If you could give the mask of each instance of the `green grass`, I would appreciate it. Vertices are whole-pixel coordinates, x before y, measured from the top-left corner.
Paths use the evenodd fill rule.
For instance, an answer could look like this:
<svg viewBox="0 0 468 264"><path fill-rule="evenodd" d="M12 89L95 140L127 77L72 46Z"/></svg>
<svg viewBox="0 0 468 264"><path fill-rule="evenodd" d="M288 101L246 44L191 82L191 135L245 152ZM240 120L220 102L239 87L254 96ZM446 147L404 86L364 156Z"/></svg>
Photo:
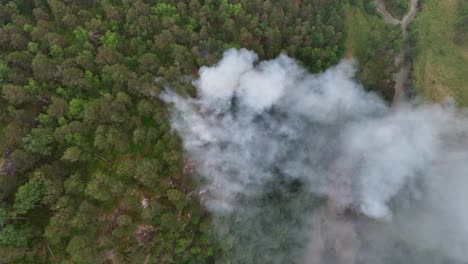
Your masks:
<svg viewBox="0 0 468 264"><path fill-rule="evenodd" d="M454 40L456 36L456 25L459 4L465 0L425 0L422 4L420 12L411 26L412 45L417 45L413 49L413 72L414 84L416 88L426 99L434 101L440 101L448 97L453 97L460 106L468 106L468 43L455 44Z"/></svg>
<svg viewBox="0 0 468 264"><path fill-rule="evenodd" d="M346 13L346 29L347 34L346 45L346 56L356 56L367 48L368 48L367 42L368 38L368 34L371 28L371 25L364 14L356 7L350 7Z"/></svg>

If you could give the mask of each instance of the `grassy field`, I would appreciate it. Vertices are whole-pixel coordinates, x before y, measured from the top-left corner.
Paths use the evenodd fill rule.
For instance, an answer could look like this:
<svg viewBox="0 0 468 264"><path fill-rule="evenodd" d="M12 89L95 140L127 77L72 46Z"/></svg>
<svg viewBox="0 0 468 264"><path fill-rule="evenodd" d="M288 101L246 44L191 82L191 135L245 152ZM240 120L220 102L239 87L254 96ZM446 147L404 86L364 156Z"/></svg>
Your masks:
<svg viewBox="0 0 468 264"><path fill-rule="evenodd" d="M459 5L461 0L425 0L422 4L420 12L413 23L410 27L410 34L412 39L413 51L413 82L417 92L423 95L426 99L434 101L440 101L447 97L453 97L460 106L468 106L468 43L466 42L456 45L454 39L457 33L455 26L457 18Z"/></svg>
<svg viewBox="0 0 468 264"><path fill-rule="evenodd" d="M346 11L346 30L347 36L345 46L346 50L345 54L348 58L352 57L358 59L358 78L364 85L368 89L376 92L386 99L391 101L394 92L393 87L394 86L393 75L395 73L394 58L400 49L401 39L401 32L398 26L393 26L387 25L377 14L370 14L366 12L363 4L358 4L353 6L349 6Z"/></svg>

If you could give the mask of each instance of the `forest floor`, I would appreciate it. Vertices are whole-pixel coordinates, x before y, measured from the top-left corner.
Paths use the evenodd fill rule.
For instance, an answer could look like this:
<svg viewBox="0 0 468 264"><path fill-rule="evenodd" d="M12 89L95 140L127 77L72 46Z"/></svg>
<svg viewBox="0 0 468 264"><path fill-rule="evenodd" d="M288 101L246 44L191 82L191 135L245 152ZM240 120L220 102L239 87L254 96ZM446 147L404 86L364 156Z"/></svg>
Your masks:
<svg viewBox="0 0 468 264"><path fill-rule="evenodd" d="M443 100L447 97L452 97L461 106L468 106L468 75L466 70L468 69L468 43L455 44L454 39L456 35L455 23L457 18L457 11L458 5L462 0L426 0L421 8L421 10L410 29L410 35L415 33L417 45L415 55L413 59L413 82L418 92L426 99L434 101L439 101Z"/></svg>

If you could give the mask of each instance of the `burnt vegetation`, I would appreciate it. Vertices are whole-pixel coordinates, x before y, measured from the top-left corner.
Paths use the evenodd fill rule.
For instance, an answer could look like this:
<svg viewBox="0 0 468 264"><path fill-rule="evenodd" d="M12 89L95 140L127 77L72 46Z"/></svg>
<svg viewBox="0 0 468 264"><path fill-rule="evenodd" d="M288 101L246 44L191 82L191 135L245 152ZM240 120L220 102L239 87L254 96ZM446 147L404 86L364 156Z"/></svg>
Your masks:
<svg viewBox="0 0 468 264"><path fill-rule="evenodd" d="M198 67L215 63L226 48L241 47L253 50L263 59L272 58L283 52L296 58L312 71L318 72L336 63L343 55L343 3L338 0L279 1L221 0L160 1L142 0L119 1L115 0L97 1L16 0L0 2L0 151L0 262L25 263L206 263L229 250L210 235L210 216L200 203L191 163L184 159L180 139L170 129L166 106L157 98L167 84L179 93L194 95L191 79L196 78Z"/></svg>

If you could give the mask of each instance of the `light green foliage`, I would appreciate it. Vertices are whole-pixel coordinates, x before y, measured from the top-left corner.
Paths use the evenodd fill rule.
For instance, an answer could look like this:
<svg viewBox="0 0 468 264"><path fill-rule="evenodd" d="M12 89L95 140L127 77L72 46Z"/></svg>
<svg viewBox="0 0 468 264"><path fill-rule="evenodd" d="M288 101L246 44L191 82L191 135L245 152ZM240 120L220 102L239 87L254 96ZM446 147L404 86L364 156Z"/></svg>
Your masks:
<svg viewBox="0 0 468 264"><path fill-rule="evenodd" d="M0 231L0 245L19 247L26 247L29 234L28 236L28 231L26 230L20 230L16 229L13 225L8 225L1 230Z"/></svg>
<svg viewBox="0 0 468 264"><path fill-rule="evenodd" d="M226 0L222 0L220 6L221 11L222 9L223 19L225 20L228 18L236 18L236 17L240 12L242 9L241 5L240 3L234 4L230 3Z"/></svg>
<svg viewBox="0 0 468 264"><path fill-rule="evenodd" d="M82 46L82 47L86 46L89 42L88 41L88 31L81 27L77 27L73 32L74 40L74 42Z"/></svg>
<svg viewBox="0 0 468 264"><path fill-rule="evenodd" d="M38 82L33 79L29 79L27 84L24 87L24 88L27 92L27 93L32 95L36 95L41 91L41 87L38 83Z"/></svg>
<svg viewBox="0 0 468 264"><path fill-rule="evenodd" d="M20 186L15 196L15 202L13 207L16 213L20 215L26 214L30 210L37 206L43 194L43 180L37 177L33 177L29 182L21 186Z"/></svg>
<svg viewBox="0 0 468 264"><path fill-rule="evenodd" d="M39 50L39 44L35 42L29 42L28 45L28 51L32 54L37 54Z"/></svg>
<svg viewBox="0 0 468 264"><path fill-rule="evenodd" d="M71 148L67 148L62 157L63 160L66 160L71 162L75 162L79 161L81 156L82 152L78 147L69 147Z"/></svg>
<svg viewBox="0 0 468 264"><path fill-rule="evenodd" d="M17 3L14 1L9 1L6 3L6 7L8 7L9 9L16 10L17 12L18 8Z"/></svg>
<svg viewBox="0 0 468 264"><path fill-rule="evenodd" d="M24 24L23 28L23 32L24 31L28 33L32 32L33 28L33 26L29 24Z"/></svg>
<svg viewBox="0 0 468 264"><path fill-rule="evenodd" d="M228 10L227 12L232 16L237 16L240 12L242 9L241 5L240 3L234 4L228 3L227 0L224 0L222 4L222 5L226 5L228 6Z"/></svg>
<svg viewBox="0 0 468 264"><path fill-rule="evenodd" d="M53 146L52 147L53 139L52 132L54 131L50 128L33 128L30 134L23 139L25 149L33 153L49 156L52 152Z"/></svg>
<svg viewBox="0 0 468 264"><path fill-rule="evenodd" d="M177 9L176 7L169 4L163 3L159 3L152 7L151 9L154 14L159 17L160 17L169 16L167 17L175 16L178 14Z"/></svg>
<svg viewBox="0 0 468 264"><path fill-rule="evenodd" d="M41 113L36 119L41 125L46 126L53 126L54 122L53 118L49 115L44 113Z"/></svg>
<svg viewBox="0 0 468 264"><path fill-rule="evenodd" d="M80 118L82 115L83 111L85 107L85 101L80 99L72 99L69 103L69 112L68 110L69 115L73 118Z"/></svg>
<svg viewBox="0 0 468 264"><path fill-rule="evenodd" d="M101 41L105 47L113 49L116 49L119 43L119 38L117 34L118 33L112 32L109 29L105 34L105 35L101 37Z"/></svg>
<svg viewBox="0 0 468 264"><path fill-rule="evenodd" d="M49 53L52 58L61 58L63 55L63 51L61 47L57 45L53 45L50 47L50 51Z"/></svg>

